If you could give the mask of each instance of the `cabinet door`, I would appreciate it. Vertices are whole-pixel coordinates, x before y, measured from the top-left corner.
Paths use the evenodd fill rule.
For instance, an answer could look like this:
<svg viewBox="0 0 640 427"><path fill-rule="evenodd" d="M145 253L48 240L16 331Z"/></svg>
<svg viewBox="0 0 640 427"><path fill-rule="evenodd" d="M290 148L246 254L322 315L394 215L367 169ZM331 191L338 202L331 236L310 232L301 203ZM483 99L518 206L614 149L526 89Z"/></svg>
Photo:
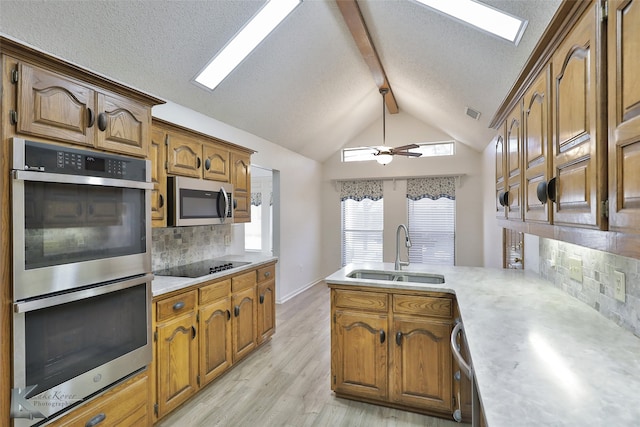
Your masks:
<svg viewBox="0 0 640 427"><path fill-rule="evenodd" d="M80 83L43 69L24 63L19 63L19 78L17 104L18 116L17 133L31 135L89 146L93 146L96 114L94 106L95 102L95 93L93 89Z"/></svg>
<svg viewBox="0 0 640 427"><path fill-rule="evenodd" d="M167 137L167 172L170 174L182 175L197 178L201 178L202 174L202 143L176 133L170 132Z"/></svg>
<svg viewBox="0 0 640 427"><path fill-rule="evenodd" d="M233 316L232 324L233 338L233 361L234 363L252 351L257 346L256 289L254 286L232 294Z"/></svg>
<svg viewBox="0 0 640 427"><path fill-rule="evenodd" d="M275 313L275 280L271 280L258 284L258 304L257 308L258 316L258 344L263 342L275 333L276 324Z"/></svg>
<svg viewBox="0 0 640 427"><path fill-rule="evenodd" d="M98 114L96 118L96 147L106 150L141 157L147 157L149 148L149 135L151 123L151 115L150 108L131 100L114 94L98 93L97 100Z"/></svg>
<svg viewBox="0 0 640 427"><path fill-rule="evenodd" d="M233 197L236 203L234 211L234 221L238 223L251 221L251 214L250 210L251 206L251 189L250 166L250 156L242 153L234 153L231 154L232 164L232 171Z"/></svg>
<svg viewBox="0 0 640 427"><path fill-rule="evenodd" d="M496 216L502 219L506 218L506 213L504 197L505 191L505 176L506 158L504 154L505 147L504 144L504 125L500 135L495 138L495 166L496 188Z"/></svg>
<svg viewBox="0 0 640 427"><path fill-rule="evenodd" d="M546 190L549 177L549 137L550 131L548 117L549 107L549 68L547 65L524 96L524 109L523 113L524 171L524 216L526 221L533 221L546 223L550 222L549 211L549 204L546 198Z"/></svg>
<svg viewBox="0 0 640 427"><path fill-rule="evenodd" d="M521 173L522 145L522 105L519 101L517 105L508 116L506 124L506 136L505 141L506 147L506 190L508 193L508 197L506 201L507 218L511 220L522 220L522 177Z"/></svg>
<svg viewBox="0 0 640 427"><path fill-rule="evenodd" d="M597 18L598 2L594 2L592 6L586 11L559 47L552 59L553 87L552 115L553 119L553 173L555 180L555 200L553 214L553 220L555 225L578 225L584 227L598 228L603 222L599 214L603 193L598 184L599 162L596 149L598 140L597 127L600 120L597 114L597 90L598 86L597 61L599 48L597 44L600 39L597 35L600 23ZM604 180L607 176L603 176L599 179Z"/></svg>
<svg viewBox="0 0 640 427"><path fill-rule="evenodd" d="M609 2L608 38L609 149L609 229L629 233L638 233L640 229L640 51L640 2L636 0L618 0Z"/></svg>
<svg viewBox="0 0 640 427"><path fill-rule="evenodd" d="M166 159L165 132L156 128L152 128L149 154L149 158L151 162L151 178L153 185L153 189L151 192L151 207L152 225L155 227L166 227L167 219L166 215L167 211L166 205L167 185L166 168L165 170Z"/></svg>
<svg viewBox="0 0 640 427"><path fill-rule="evenodd" d="M196 316L194 311L157 326L157 378L158 416L162 417L186 400L197 391L198 359L198 345L196 337Z"/></svg>
<svg viewBox="0 0 640 427"><path fill-rule="evenodd" d="M387 400L388 369L387 316L383 314L360 312L352 312L337 310L334 314L334 331L332 335L332 373L333 381L332 388L336 393L340 393L379 400Z"/></svg>
<svg viewBox="0 0 640 427"><path fill-rule="evenodd" d="M199 312L200 356L200 374L202 386L219 376L231 366L232 362L231 306L230 297L226 298L200 308Z"/></svg>
<svg viewBox="0 0 640 427"><path fill-rule="evenodd" d="M396 403L443 412L451 413L453 408L452 395L453 380L452 363L452 355L449 345L452 326L451 322L408 316L394 318L392 331L394 335L390 344L392 349L391 401Z"/></svg>
<svg viewBox="0 0 640 427"><path fill-rule="evenodd" d="M203 146L203 157L204 161L203 166L203 178L223 182L229 182L231 178L230 173L230 154L229 150L210 144L205 143Z"/></svg>

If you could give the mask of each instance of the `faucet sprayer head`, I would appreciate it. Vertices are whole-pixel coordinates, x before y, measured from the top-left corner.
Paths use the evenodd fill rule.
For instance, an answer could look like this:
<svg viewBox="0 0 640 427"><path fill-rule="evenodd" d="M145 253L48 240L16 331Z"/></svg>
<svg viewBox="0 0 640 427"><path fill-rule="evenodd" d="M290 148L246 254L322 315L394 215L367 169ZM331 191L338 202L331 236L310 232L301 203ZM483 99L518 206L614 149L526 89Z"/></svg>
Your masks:
<svg viewBox="0 0 640 427"><path fill-rule="evenodd" d="M409 248L412 246L411 241L408 235L407 234L405 245L408 249Z"/></svg>

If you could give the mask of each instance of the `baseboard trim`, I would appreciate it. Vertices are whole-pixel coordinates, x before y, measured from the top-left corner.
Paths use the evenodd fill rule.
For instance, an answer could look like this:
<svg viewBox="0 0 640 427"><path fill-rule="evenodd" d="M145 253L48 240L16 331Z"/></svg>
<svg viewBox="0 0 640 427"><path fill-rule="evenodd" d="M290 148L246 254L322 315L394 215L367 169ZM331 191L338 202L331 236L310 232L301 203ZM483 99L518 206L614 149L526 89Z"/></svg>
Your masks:
<svg viewBox="0 0 640 427"><path fill-rule="evenodd" d="M315 281L314 281L286 296L280 299L276 299L276 304L282 304L309 289L319 283L324 281L324 279L319 279Z"/></svg>

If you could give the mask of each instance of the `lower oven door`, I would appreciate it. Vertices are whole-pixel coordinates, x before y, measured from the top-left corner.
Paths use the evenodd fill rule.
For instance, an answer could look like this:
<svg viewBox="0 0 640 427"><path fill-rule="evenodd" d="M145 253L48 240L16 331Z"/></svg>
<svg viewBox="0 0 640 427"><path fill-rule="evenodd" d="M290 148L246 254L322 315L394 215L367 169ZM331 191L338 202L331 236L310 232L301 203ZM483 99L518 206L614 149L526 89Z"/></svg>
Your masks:
<svg viewBox="0 0 640 427"><path fill-rule="evenodd" d="M14 387L12 391L11 414L16 427L38 425L51 419L148 365L152 359L151 328L151 281L154 276L149 274L132 279L107 283L74 292L14 303Z"/></svg>

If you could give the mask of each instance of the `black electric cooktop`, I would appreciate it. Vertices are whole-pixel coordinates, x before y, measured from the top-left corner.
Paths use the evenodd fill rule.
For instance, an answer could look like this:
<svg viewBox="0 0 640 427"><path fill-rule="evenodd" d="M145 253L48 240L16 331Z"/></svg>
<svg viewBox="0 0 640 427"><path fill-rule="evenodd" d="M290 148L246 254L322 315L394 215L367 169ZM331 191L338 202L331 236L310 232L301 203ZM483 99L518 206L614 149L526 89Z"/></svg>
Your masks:
<svg viewBox="0 0 640 427"><path fill-rule="evenodd" d="M166 269L154 272L155 275L160 276L165 276L184 277L195 278L228 270L249 264L248 262L227 261L213 260L207 260L185 265L173 267Z"/></svg>

